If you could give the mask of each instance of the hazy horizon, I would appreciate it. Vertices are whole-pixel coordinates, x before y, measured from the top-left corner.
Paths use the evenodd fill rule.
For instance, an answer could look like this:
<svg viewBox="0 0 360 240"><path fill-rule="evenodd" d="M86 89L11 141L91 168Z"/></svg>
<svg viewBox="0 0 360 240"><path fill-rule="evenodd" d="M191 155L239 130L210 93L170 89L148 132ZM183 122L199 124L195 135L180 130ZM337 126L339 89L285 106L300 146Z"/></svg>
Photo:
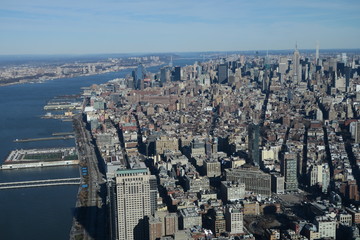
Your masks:
<svg viewBox="0 0 360 240"><path fill-rule="evenodd" d="M124 57L129 56L136 56L159 55L165 55L174 54L172 55L181 54L198 54L205 53L220 54L225 54L248 53L246 54L258 52L259 55L269 53L287 52L291 53L295 50L290 48L291 49L260 49L240 50L218 51L214 50L204 51L180 51L158 52L131 52L127 53L115 52L93 53L89 52L90 53L64 53L44 54L40 53L24 54L0 54L0 57L12 57L23 56L32 57L30 56L39 57L53 57L51 56L60 57L83 57L90 56L113 55L119 55L119 56L123 55ZM359 51L360 47L358 48L334 48L320 49L320 53L324 52L328 53L329 51L334 52L350 52ZM302 51L307 53L313 51L315 52L315 48L298 48L301 54Z"/></svg>
<svg viewBox="0 0 360 240"><path fill-rule="evenodd" d="M296 41L300 49L313 49L319 40L321 49L346 49L359 48L360 33L359 29L360 17L358 13L360 2L355 0L345 0L340 2L335 0L303 1L299 2L282 0L267 1L261 0L247 1L241 0L213 1L167 1L163 0L147 1L142 0L106 1L92 0L88 1L80 0L75 2L68 0L57 2L41 0L4 0L0 7L0 29L2 33L0 43L3 47L0 51L0 55L39 54L51 55L64 54L85 54L130 53L191 52L218 51L223 52L240 50L247 51L259 49L294 49Z"/></svg>

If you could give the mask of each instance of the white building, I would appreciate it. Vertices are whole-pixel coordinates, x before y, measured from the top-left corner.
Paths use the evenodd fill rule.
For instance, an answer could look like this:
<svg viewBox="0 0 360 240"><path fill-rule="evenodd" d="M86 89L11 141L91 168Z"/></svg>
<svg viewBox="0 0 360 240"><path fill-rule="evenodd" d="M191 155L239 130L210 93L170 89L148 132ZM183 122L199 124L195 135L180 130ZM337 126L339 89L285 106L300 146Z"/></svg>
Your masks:
<svg viewBox="0 0 360 240"><path fill-rule="evenodd" d="M320 216L315 218L315 224L317 228L320 235L320 238L331 238L336 239L336 221L328 217L322 216Z"/></svg>
<svg viewBox="0 0 360 240"><path fill-rule="evenodd" d="M231 234L236 234L243 233L243 207L242 209L241 205L228 205L227 204L225 213L226 227L226 231L230 233Z"/></svg>

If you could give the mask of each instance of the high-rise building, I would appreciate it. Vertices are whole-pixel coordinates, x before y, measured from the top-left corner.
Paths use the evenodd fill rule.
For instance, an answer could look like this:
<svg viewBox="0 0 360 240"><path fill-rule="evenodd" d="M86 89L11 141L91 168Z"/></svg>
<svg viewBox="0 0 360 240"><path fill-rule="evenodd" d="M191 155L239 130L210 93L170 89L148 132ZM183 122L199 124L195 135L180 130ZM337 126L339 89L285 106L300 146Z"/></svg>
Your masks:
<svg viewBox="0 0 360 240"><path fill-rule="evenodd" d="M280 78L280 82L283 83L285 79L284 77L286 72L287 72L288 68L288 61L287 57L281 57L279 63L279 70Z"/></svg>
<svg viewBox="0 0 360 240"><path fill-rule="evenodd" d="M285 179L285 190L288 191L297 191L298 189L297 170L297 161L296 154L292 153L286 152L283 157L281 164L281 170L283 175Z"/></svg>
<svg viewBox="0 0 360 240"><path fill-rule="evenodd" d="M171 78L171 69L168 67L163 67L162 69L161 67L160 74L160 81L162 86L164 86L165 83L170 82Z"/></svg>
<svg viewBox="0 0 360 240"><path fill-rule="evenodd" d="M181 68L180 66L176 66L174 69L173 74L173 81L181 81Z"/></svg>
<svg viewBox="0 0 360 240"><path fill-rule="evenodd" d="M220 64L218 68L218 83L223 84L227 83L228 81L228 66L225 62L225 64Z"/></svg>
<svg viewBox="0 0 360 240"><path fill-rule="evenodd" d="M342 53L341 57L342 61L343 62L346 67L347 65L347 54L346 53Z"/></svg>
<svg viewBox="0 0 360 240"><path fill-rule="evenodd" d="M317 41L316 45L316 49L315 64L318 65L319 65L319 41Z"/></svg>
<svg viewBox="0 0 360 240"><path fill-rule="evenodd" d="M355 140L355 143L360 143L360 122L359 120L355 122L351 122L350 125L350 130L352 138Z"/></svg>
<svg viewBox="0 0 360 240"><path fill-rule="evenodd" d="M260 162L259 140L260 136L260 129L258 124L250 124L248 128L248 144L249 156L251 163L255 165L255 166L259 166Z"/></svg>
<svg viewBox="0 0 360 240"><path fill-rule="evenodd" d="M137 89L143 89L144 87L144 79L146 72L144 66L140 63L137 68L135 72L135 69L132 73L132 74L134 81L134 88Z"/></svg>
<svg viewBox="0 0 360 240"><path fill-rule="evenodd" d="M122 240L141 239L148 238L146 229L147 225L147 219L151 214L151 176L147 168L144 166L140 168L116 170L116 175L115 182L116 186L115 188L116 192L115 194L116 210L115 225L116 231L116 239Z"/></svg>
<svg viewBox="0 0 360 240"><path fill-rule="evenodd" d="M296 44L295 50L293 56L293 82L295 83L299 83L302 79L302 68L300 64L300 54L298 50L297 46Z"/></svg>

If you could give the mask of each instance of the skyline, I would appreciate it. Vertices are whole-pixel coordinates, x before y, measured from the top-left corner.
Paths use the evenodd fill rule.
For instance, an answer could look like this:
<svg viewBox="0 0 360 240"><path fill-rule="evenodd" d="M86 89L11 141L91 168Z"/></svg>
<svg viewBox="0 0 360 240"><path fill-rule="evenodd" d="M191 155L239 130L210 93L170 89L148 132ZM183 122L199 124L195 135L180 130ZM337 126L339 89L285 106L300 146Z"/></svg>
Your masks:
<svg viewBox="0 0 360 240"><path fill-rule="evenodd" d="M281 0L276 0L271 2L259 0L250 2L229 0L219 3L215 1L203 1L191 2L186 0L180 2L159 0L155 1L109 1L103 2L95 0L71 2L67 0L60 2L49 2L42 0L33 0L29 1L19 0L11 1L5 0L0 7L0 29L3 33L0 42L3 47L0 51L0 55L35 54L88 54L178 52L194 52L266 50L294 49L296 41L300 49L315 49L316 41L320 41L320 49L344 49L359 48L357 40L360 36L359 26L360 18L357 13L360 8L360 2L353 0L342 1L292 2Z"/></svg>

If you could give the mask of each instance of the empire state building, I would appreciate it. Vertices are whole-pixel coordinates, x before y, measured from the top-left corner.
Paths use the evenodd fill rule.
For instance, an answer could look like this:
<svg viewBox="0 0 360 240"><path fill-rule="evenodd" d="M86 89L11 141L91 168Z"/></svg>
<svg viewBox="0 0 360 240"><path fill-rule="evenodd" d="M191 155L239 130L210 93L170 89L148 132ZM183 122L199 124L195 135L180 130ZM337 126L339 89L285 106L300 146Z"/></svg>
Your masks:
<svg viewBox="0 0 360 240"><path fill-rule="evenodd" d="M293 57L293 82L295 83L299 83L301 81L302 77L302 71L300 63L300 54L297 47L297 43L296 45Z"/></svg>

